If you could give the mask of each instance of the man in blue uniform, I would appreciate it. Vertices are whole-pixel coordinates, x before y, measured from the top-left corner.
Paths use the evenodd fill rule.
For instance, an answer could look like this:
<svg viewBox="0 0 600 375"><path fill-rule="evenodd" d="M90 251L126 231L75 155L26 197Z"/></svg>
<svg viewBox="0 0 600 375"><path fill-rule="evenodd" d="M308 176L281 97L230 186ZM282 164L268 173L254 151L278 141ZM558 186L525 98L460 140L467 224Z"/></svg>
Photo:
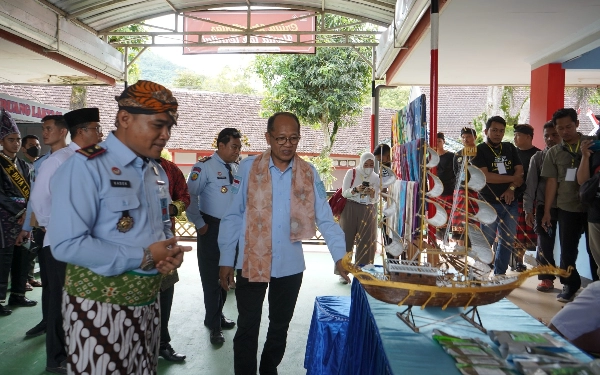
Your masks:
<svg viewBox="0 0 600 375"><path fill-rule="evenodd" d="M70 374L95 374L114 373L129 374L156 373L159 345L159 303L157 298L163 274L167 274L181 265L184 251L190 251L190 247L178 245L170 229L168 180L164 171L156 161L170 137L171 128L177 120L177 102L168 89L152 82L142 80L127 88L116 98L119 108L116 117L116 128L103 143L83 148L62 164L51 181L52 206L51 217L61 220L50 220L48 233L52 253L56 259L68 263L63 294L62 307L67 348L67 369Z"/></svg>
<svg viewBox="0 0 600 375"><path fill-rule="evenodd" d="M203 287L205 308L206 312L204 323L211 331L210 338L211 343L215 345L222 344L225 340L221 329L232 329L236 323L226 318L222 312L227 293L219 284L219 265L220 253L218 244L219 226L223 216L232 199L232 183L242 145L240 132L233 128L224 128L217 137L217 151L210 157L205 157L193 166L187 182L191 200L187 213L188 219L194 223L197 231L198 257L198 264Z"/></svg>
<svg viewBox="0 0 600 375"><path fill-rule="evenodd" d="M268 288L269 312L269 326L260 364L260 374L277 374L277 368L285 353L287 333L302 282L305 265L301 240L314 237L316 226L323 235L339 273L349 281L347 274L340 262L346 251L345 236L339 225L334 222L324 186L314 166L301 159L295 152L300 139L300 122L293 113L281 112L275 114L268 119L265 136L270 148L260 155L247 158L241 164L232 184L233 200L222 220L219 236L220 260L220 279L222 287L227 290L234 284L234 266L237 270L236 288L235 292L239 316L237 329L234 339L234 370L236 375L247 374L256 375L257 368L258 339L264 299Z"/></svg>

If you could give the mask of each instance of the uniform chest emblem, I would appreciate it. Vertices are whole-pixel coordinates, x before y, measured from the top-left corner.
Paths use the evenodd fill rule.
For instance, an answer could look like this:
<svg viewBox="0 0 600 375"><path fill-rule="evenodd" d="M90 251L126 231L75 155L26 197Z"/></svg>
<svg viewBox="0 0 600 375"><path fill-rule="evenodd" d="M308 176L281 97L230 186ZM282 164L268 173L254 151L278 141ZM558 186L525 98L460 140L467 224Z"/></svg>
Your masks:
<svg viewBox="0 0 600 375"><path fill-rule="evenodd" d="M120 169L116 167L112 167L111 169L112 173L114 173L116 175L120 175L122 173Z"/></svg>
<svg viewBox="0 0 600 375"><path fill-rule="evenodd" d="M123 212L123 215L119 220L117 224L117 230L122 233L125 233L132 229L134 222L133 218L129 215L128 211L124 211L126 212Z"/></svg>
<svg viewBox="0 0 600 375"><path fill-rule="evenodd" d="M221 193L225 194L226 193L228 192L228 188L226 186L222 186L224 187L221 187Z"/></svg>

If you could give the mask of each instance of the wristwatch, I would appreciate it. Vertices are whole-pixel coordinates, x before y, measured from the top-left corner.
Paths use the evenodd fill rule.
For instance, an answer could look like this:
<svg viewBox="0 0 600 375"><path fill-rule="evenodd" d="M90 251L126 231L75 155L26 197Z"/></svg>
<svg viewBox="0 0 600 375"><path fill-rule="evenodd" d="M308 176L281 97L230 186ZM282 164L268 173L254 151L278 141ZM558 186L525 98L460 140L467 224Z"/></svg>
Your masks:
<svg viewBox="0 0 600 375"><path fill-rule="evenodd" d="M515 191L516 187L514 185L510 185L509 188L511 191Z"/></svg>
<svg viewBox="0 0 600 375"><path fill-rule="evenodd" d="M155 263L152 254L148 248L143 248L144 254L143 260L142 264L140 268L145 271L147 271L151 270L155 268Z"/></svg>

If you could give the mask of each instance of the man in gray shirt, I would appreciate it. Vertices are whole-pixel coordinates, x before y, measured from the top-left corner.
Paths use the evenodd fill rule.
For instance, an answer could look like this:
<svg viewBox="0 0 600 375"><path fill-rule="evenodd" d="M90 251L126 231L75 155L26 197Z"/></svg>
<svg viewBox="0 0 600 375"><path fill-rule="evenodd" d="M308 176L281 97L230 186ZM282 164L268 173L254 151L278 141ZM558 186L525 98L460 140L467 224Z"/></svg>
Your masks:
<svg viewBox="0 0 600 375"><path fill-rule="evenodd" d="M553 253L557 226L557 210L555 206L551 210L551 227L546 230L542 227L541 222L544 213L545 197L546 179L540 176L545 156L548 150L555 145L562 141L552 122L550 121L543 126L544 140L547 147L543 150L538 152L531 158L526 183L526 189L523 196L523 208L526 214L526 221L528 226L533 227L537 235L537 255L536 259L539 265L555 265L555 262ZM540 281L536 290L543 292L551 292L554 288L553 282L556 276L546 274L537 276Z"/></svg>

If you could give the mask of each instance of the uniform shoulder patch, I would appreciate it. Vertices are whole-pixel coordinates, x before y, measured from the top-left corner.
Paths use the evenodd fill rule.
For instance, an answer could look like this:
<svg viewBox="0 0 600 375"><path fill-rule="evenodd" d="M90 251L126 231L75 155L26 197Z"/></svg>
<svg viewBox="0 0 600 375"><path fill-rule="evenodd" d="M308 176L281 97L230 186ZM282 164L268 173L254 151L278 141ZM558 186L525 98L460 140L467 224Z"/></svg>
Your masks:
<svg viewBox="0 0 600 375"><path fill-rule="evenodd" d="M83 155L89 159L95 158L96 157L106 152L106 149L96 144L95 145L91 145L80 149L75 152L77 152Z"/></svg>
<svg viewBox="0 0 600 375"><path fill-rule="evenodd" d="M203 163L211 159L211 156L206 156L202 158L198 160L198 161Z"/></svg>

